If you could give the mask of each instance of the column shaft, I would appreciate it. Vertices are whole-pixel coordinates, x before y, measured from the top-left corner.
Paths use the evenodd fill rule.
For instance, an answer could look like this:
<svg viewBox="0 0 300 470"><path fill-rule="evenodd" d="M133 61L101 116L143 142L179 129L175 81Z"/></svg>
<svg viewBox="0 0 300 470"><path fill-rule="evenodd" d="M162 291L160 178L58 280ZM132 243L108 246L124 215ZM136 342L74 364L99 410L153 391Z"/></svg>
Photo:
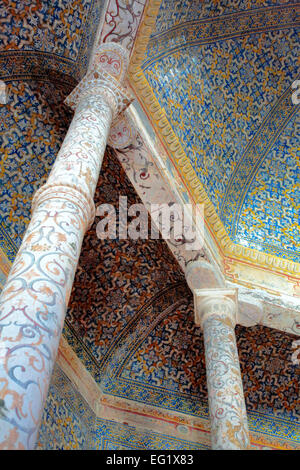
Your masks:
<svg viewBox="0 0 300 470"><path fill-rule="evenodd" d="M0 300L0 449L29 449L34 448L43 408L56 355L67 306L80 253L84 233L93 219L94 209L93 197L99 174L112 118L112 108L101 95L87 98L79 102L71 125L47 182L35 195L33 203L33 214L20 249L17 255Z"/></svg>
<svg viewBox="0 0 300 470"><path fill-rule="evenodd" d="M235 337L234 325L228 315L216 314L211 314L203 318L202 324L204 336L207 380L209 404L211 427L211 437L212 449L242 450L249 448L249 437L247 419L238 354Z"/></svg>

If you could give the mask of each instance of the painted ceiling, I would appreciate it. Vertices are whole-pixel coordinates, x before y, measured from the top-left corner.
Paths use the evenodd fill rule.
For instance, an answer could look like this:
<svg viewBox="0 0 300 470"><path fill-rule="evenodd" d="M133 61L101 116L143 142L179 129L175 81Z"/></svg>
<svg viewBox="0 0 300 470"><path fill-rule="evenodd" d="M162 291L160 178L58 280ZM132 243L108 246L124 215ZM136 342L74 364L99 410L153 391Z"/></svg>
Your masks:
<svg viewBox="0 0 300 470"><path fill-rule="evenodd" d="M6 81L18 78L34 78L74 84L83 76L87 68L95 36L104 4L104 0L54 0L50 2L46 0L24 0L20 1L2 0L0 7L0 78Z"/></svg>
<svg viewBox="0 0 300 470"><path fill-rule="evenodd" d="M67 313L64 335L95 380L104 394L132 402L133 406L150 406L158 408L161 414L175 412L192 418L201 418L208 423L208 409L203 338L200 327L195 326L193 299L182 272L164 240L98 240L95 227L100 219L97 218L85 237ZM298 366L291 362L293 336L261 326L247 328L239 326L236 330L250 428L257 443L276 447L297 446L299 437L299 395ZM128 196L128 204L140 203L139 199L113 151L107 150L95 195L96 205L103 203L114 204L117 211L119 194ZM132 435L127 432L127 444L124 435L121 441L130 448L134 448L136 435L132 429ZM103 434L111 425L103 423Z"/></svg>
<svg viewBox="0 0 300 470"><path fill-rule="evenodd" d="M63 103L67 87L49 82L31 81L12 81L7 86L7 105L0 105L0 143L1 155L0 178L0 199L1 203L0 224L0 246L11 262L13 261L21 242L24 233L30 219L31 201L36 190L44 183L61 145L71 119L72 113Z"/></svg>
<svg viewBox="0 0 300 470"><path fill-rule="evenodd" d="M208 412L203 341L200 329L194 325L192 297L180 268L163 240L135 241L119 240L99 241L96 235L97 220L86 235L68 311L64 334L103 392L112 397L131 399L132 403L155 406L163 412L170 410L186 416L202 417L208 424ZM70 123L71 115L63 104L63 99L87 65L90 48L81 47L77 37L85 38L84 18L95 19L90 8L101 3L81 1L79 5L61 0L49 7L49 2L23 2L21 11L18 2L3 2L0 18L3 33L0 57L0 77L8 82L8 104L0 106L0 137L1 159L0 188L1 211L0 246L12 262L30 218L30 205L33 193L45 180ZM251 431L261 445L279 448L299 448L299 392L298 369L291 362L293 336L258 326L249 329L237 327L237 336ZM56 368L50 389L39 440L39 447L81 448L94 445L98 448L194 448L188 438L175 441L167 435L140 431L121 424L91 416L75 390L64 375ZM107 151L95 198L96 205L105 202L117 202L119 194L128 196L129 204L140 202L113 152ZM33 34L35 23L42 25L46 35ZM74 17L75 33L67 34L66 22L71 23ZM23 39L7 42L8 35ZM250 133L245 123L245 137ZM207 177L212 173L208 164ZM287 163L285 151L282 160ZM78 16L75 11L84 12ZM286 77L282 81L283 90Z"/></svg>
<svg viewBox="0 0 300 470"><path fill-rule="evenodd" d="M32 196L39 186L44 183L60 147L72 117L72 113L63 101L86 71L103 8L104 0L57 0L50 2L46 0L22 1L3 0L0 6L0 79L6 83L7 104L0 104L0 146L1 152L0 185L1 214L0 223L0 246L11 262L14 258L29 220Z"/></svg>
<svg viewBox="0 0 300 470"><path fill-rule="evenodd" d="M194 324L192 296L185 283L183 273L163 240L118 240L100 241L96 235L97 217L94 224L86 235L70 301L64 333L65 337L105 395L119 399L130 398L133 406L154 406L162 413L176 412L190 419L199 418L208 425L208 410L202 333ZM1 240L1 245L12 262L30 217L30 202L33 192L44 181L68 127L71 116L62 103L65 90L50 84L31 80L26 82L10 82L9 96L15 105L0 107L3 126L1 133L2 160L1 213L5 236ZM260 327L249 329L238 327L238 338L251 431L258 444L278 448L296 448L299 444L297 397L299 393L296 367L291 362L293 336ZM40 439L40 446L73 448L86 447L87 423L81 413L82 405L61 388L62 378L55 375L53 380L57 380L50 389ZM187 436L177 440L162 434L144 432L107 420L97 419L93 427L92 444L98 448L171 448L192 448L196 446ZM127 195L129 205L140 201L113 151L109 150L105 158L95 197L96 205L107 202L116 204L120 194ZM199 445L210 447L208 442Z"/></svg>
<svg viewBox="0 0 300 470"><path fill-rule="evenodd" d="M299 200L300 153L299 144L299 105L293 105L291 99L291 84L299 75L299 8L295 2L235 0L228 2L181 0L163 0L157 17L155 29L150 38L142 68L155 95L226 229L233 242L295 261L300 261Z"/></svg>

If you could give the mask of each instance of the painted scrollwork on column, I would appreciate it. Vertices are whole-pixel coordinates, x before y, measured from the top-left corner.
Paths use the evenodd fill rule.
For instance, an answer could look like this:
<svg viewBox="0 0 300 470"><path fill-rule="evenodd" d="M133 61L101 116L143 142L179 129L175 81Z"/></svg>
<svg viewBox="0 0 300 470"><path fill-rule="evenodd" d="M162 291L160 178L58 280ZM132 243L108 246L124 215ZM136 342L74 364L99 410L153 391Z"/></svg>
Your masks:
<svg viewBox="0 0 300 470"><path fill-rule="evenodd" d="M237 322L238 308L237 289L222 288L222 278L209 263L203 260L189 263L185 271L186 280L194 295L195 323L202 327L204 338L208 394L211 428L211 441L212 449L221 450L239 450L248 449L250 444L246 409L238 354L234 329Z"/></svg>
<svg viewBox="0 0 300 470"><path fill-rule="evenodd" d="M47 182L36 193L33 202L31 220L1 296L0 305L0 449L30 449L34 447L43 408L56 355L67 306L85 232L92 222L95 213L93 198L112 120L132 101L118 79L123 79L127 64L127 59L121 46L107 44L100 47L93 65L84 78L65 101L75 110L75 115ZM107 63L112 50L112 62L119 56L119 66L102 70L103 61L97 59L105 54Z"/></svg>
<svg viewBox="0 0 300 470"><path fill-rule="evenodd" d="M208 292L203 292L200 302L197 306L196 322L202 326L204 337L208 394L211 425L211 444L213 449L241 450L249 448L249 435L246 410L238 354L234 330L236 322L236 301L232 292L232 296L224 295L220 292Z"/></svg>

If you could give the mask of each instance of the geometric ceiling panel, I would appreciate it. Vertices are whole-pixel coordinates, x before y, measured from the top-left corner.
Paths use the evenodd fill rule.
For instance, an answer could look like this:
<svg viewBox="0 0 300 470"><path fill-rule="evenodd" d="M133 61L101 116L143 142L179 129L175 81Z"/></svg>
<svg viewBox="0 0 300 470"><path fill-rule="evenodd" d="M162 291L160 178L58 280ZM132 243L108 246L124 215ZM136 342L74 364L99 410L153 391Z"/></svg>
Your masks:
<svg viewBox="0 0 300 470"><path fill-rule="evenodd" d="M0 198L1 202L0 225L0 244L10 261L13 261L18 250L30 219L31 203L33 195L40 186L45 183L49 173L69 125L72 113L63 102L66 93L70 92L70 87L44 82L30 80L26 82L20 81L12 81L7 86L7 93L8 99L6 105L0 105L0 147L1 155L0 178Z"/></svg>
<svg viewBox="0 0 300 470"><path fill-rule="evenodd" d="M95 36L103 8L104 0L55 0L50 2L46 0L27 0L17 1L3 0L0 7L0 77L6 80L13 78L40 77L49 80L49 75L65 82L73 83L84 75L87 67Z"/></svg>
<svg viewBox="0 0 300 470"><path fill-rule="evenodd" d="M0 224L0 245L12 262L19 247L30 218L30 207L33 194L45 181L68 128L73 112L62 102L86 71L103 8L104 0L56 0L52 1L40 0L16 2L5 0L0 4L0 79L6 82L7 104L0 104L0 142L1 156L0 179L1 213Z"/></svg>
<svg viewBox="0 0 300 470"><path fill-rule="evenodd" d="M226 8L214 3L172 0L174 2L162 2L156 24L156 29L151 36L142 68L157 99L225 227L228 234L233 241L242 245L296 261L300 261L299 252L300 238L298 217L299 209L299 107L291 102L291 85L299 76L299 23L293 1L280 6L280 2L256 2L237 1L229 2Z"/></svg>
<svg viewBox="0 0 300 470"><path fill-rule="evenodd" d="M180 268L163 239L153 240L98 240L96 232L97 216L91 229L86 233L69 303L64 333L68 342L93 376L107 400L126 400L132 409L140 413L142 407L148 405L163 413L177 413L183 417L208 420L208 410L203 337L200 327L195 325L193 299ZM291 363L293 336L257 325L251 328L237 326L237 341L240 357L248 416L251 431L260 433L260 441L273 442L272 446L299 446L298 422L299 418L297 365ZM107 148L95 196L96 205L109 202L117 207L120 194L128 196L128 205L141 202L113 151ZM103 421L95 435L97 446L103 447L108 431ZM110 434L116 438L118 432L116 428ZM129 442L125 443L122 436L123 444L131 448ZM131 435L128 427L128 440Z"/></svg>
<svg viewBox="0 0 300 470"><path fill-rule="evenodd" d="M299 145L300 125L299 114L295 113L278 136L274 144L265 155L259 167L253 171L253 175L236 219L232 234L239 243L243 243L243 239L249 241L250 246L254 248L258 244L263 244L264 251L271 251L281 257L285 256L299 262L299 255L300 233L299 229L300 189L299 185L300 177L300 158Z"/></svg>

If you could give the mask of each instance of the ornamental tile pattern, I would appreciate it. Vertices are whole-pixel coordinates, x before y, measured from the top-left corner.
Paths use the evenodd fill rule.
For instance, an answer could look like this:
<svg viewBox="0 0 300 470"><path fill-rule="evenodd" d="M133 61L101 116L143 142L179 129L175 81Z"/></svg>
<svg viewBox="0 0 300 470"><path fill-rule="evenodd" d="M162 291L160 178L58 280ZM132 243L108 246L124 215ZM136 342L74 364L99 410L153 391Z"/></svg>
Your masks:
<svg viewBox="0 0 300 470"><path fill-rule="evenodd" d="M7 85L7 104L0 106L0 146L1 150L0 183L1 216L0 227L0 244L10 261L14 260L17 251L21 243L22 238L30 219L31 201L34 193L45 181L61 145L73 113L62 103L69 88L54 84L32 81L25 82L13 81Z"/></svg>
<svg viewBox="0 0 300 470"><path fill-rule="evenodd" d="M68 324L78 332L84 339L86 346L93 354L101 366L108 362L109 351L113 349L119 334L134 315L136 311L162 289L162 281L165 288L184 279L183 273L175 261L172 255L162 240L101 240L97 238L96 228L100 218L96 216L93 226L87 233L84 240L78 267L74 282L67 315ZM99 204L106 203L113 204L117 210L120 196L128 196L128 206L140 202L117 159L112 150L108 150L104 160L95 197L96 208Z"/></svg>
<svg viewBox="0 0 300 470"><path fill-rule="evenodd" d="M56 365L54 371L42 419L42 424L40 429L36 450L134 450L153 450L158 449L175 450L208 449L207 445L173 437L155 432L145 431L132 426L104 419L96 418L92 411L61 369Z"/></svg>
<svg viewBox="0 0 300 470"><path fill-rule="evenodd" d="M96 231L97 220L84 239L83 248L70 301L64 333L66 338L105 394L130 400L139 404L153 406L208 420L207 394L203 340L201 330L194 325L193 299L179 268L164 242L136 242L119 240L107 242L97 239ZM257 434L259 440L267 439L276 448L299 448L299 367L292 363L293 341L298 337L261 326L246 328L238 326L236 330L244 384L250 432ZM107 151L96 195L96 202L118 201L119 193L129 196L128 204L137 202L137 197L112 151Z"/></svg>
<svg viewBox="0 0 300 470"><path fill-rule="evenodd" d="M155 450L159 449L164 450L207 450L209 446L199 443L191 442L187 440L177 438L154 432L144 432L131 426L126 425L107 420L103 420L98 418L93 433L93 442L96 449L109 450Z"/></svg>
<svg viewBox="0 0 300 470"><path fill-rule="evenodd" d="M227 15L235 13L245 12L249 12L249 10L260 11L263 7L282 6L282 0L230 0L223 2L204 0L200 2L196 2L192 0L181 0L179 3L178 0L162 0L159 13L157 17L155 35L183 23L195 21ZM296 4L297 0L285 2L283 3Z"/></svg>
<svg viewBox="0 0 300 470"><path fill-rule="evenodd" d="M91 444L91 440L90 431L94 424L95 418L92 411L84 400L57 364L54 369L48 394L42 418L42 422L36 446L36 450L79 450L88 449Z"/></svg>
<svg viewBox="0 0 300 470"><path fill-rule="evenodd" d="M262 2L250 2L230 1L225 8L223 3L207 2L173 1L171 8L169 2L162 2L154 33L150 39L145 59L142 67L146 77L182 146L232 240L241 244L296 261L299 260L298 188L299 174L298 147L295 141L299 124L299 106L291 104L291 84L299 75L299 10L294 2ZM272 177L273 183L266 188L260 182L266 167L269 175L277 175ZM283 174L277 171L279 158L288 177L282 182ZM282 215L274 220L273 213Z"/></svg>
<svg viewBox="0 0 300 470"><path fill-rule="evenodd" d="M240 244L244 240L248 240L251 247L262 242L271 250L276 249L276 253L282 257L287 256L291 259L299 260L295 254L299 249L300 236L299 213L300 189L299 185L300 177L300 157L299 146L300 124L299 113L294 112L282 133L278 134L273 146L269 147L268 152L264 154L260 166L253 173L248 190L243 192L244 202L240 206L236 222L233 228L236 239ZM280 237L276 234L281 231Z"/></svg>
<svg viewBox="0 0 300 470"><path fill-rule="evenodd" d="M22 2L12 2L5 0L1 2L0 11L0 77L7 80L14 77L24 78L46 76L50 74L58 79L63 75L69 76L62 81L79 80L84 74L87 68L92 47L99 22L104 2L103 0L75 0L71 2L67 0L55 0L50 2L46 0L22 0Z"/></svg>

